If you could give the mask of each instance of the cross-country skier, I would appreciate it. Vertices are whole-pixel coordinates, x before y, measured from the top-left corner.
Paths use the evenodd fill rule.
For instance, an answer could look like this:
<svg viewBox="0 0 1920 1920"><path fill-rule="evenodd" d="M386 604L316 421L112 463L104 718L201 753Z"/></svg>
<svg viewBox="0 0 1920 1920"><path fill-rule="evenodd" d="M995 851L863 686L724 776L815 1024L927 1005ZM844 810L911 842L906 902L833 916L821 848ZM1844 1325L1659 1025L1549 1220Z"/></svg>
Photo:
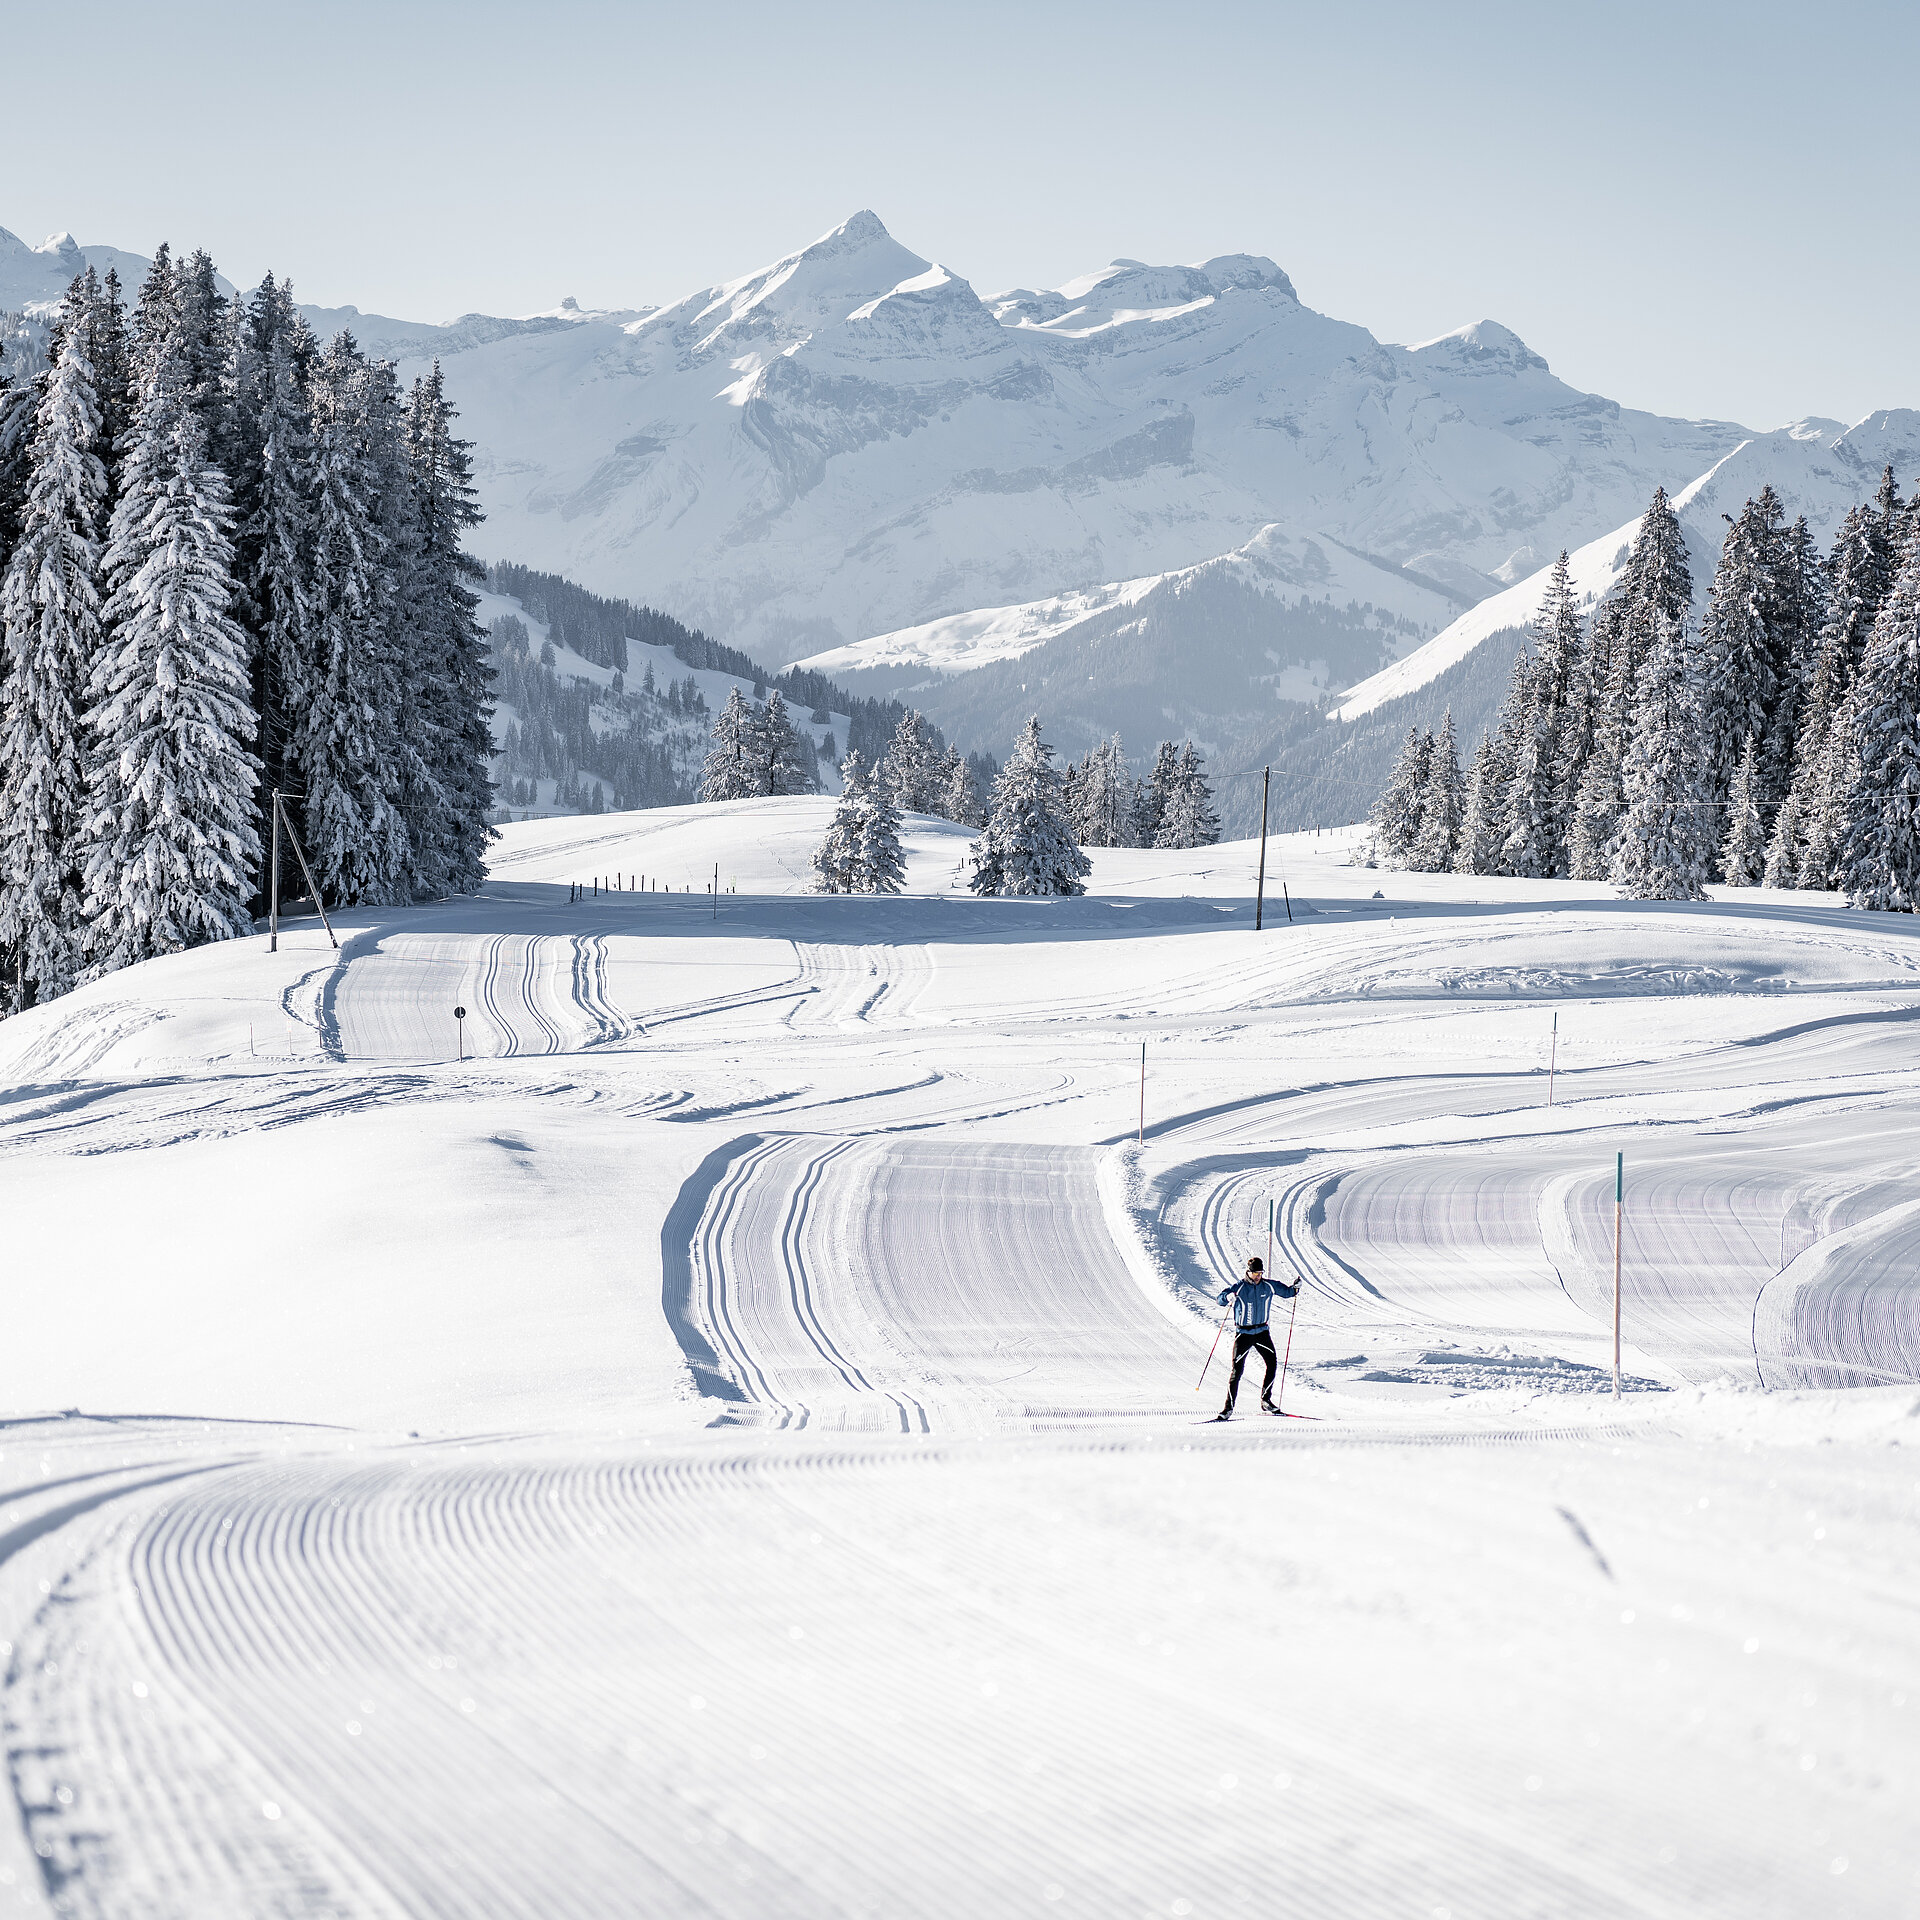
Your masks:
<svg viewBox="0 0 1920 1920"><path fill-rule="evenodd" d="M1219 1304L1232 1306L1236 1332L1226 1404L1217 1419L1224 1420L1232 1416L1247 1355L1257 1350L1264 1358L1265 1376L1261 1394L1261 1411L1277 1413L1272 1396L1279 1361L1267 1320L1274 1298L1293 1299L1298 1291L1298 1279L1290 1286L1267 1279L1262 1261L1258 1256L1248 1259L1245 1277L1218 1294Z"/></svg>

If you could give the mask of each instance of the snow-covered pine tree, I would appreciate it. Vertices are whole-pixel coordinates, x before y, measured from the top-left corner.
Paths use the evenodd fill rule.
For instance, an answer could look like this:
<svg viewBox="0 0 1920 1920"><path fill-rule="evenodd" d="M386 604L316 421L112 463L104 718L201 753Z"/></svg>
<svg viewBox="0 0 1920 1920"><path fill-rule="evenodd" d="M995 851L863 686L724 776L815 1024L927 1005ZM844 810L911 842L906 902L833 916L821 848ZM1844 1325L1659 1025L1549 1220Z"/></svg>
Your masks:
<svg viewBox="0 0 1920 1920"><path fill-rule="evenodd" d="M296 715L289 756L306 851L324 899L350 905L393 901L404 895L409 861L406 827L398 806L400 748L394 736L404 689L389 616L394 585L380 493L386 424L375 411L381 400L352 334L342 330L329 344L314 371L312 389L315 484L309 621L313 657L307 697Z"/></svg>
<svg viewBox="0 0 1920 1920"><path fill-rule="evenodd" d="M881 764L878 783L887 786L901 812L936 812L941 798L940 757L923 716L917 710L907 710L898 721Z"/></svg>
<svg viewBox="0 0 1920 1920"><path fill-rule="evenodd" d="M1501 817L1505 794L1496 745L1491 732L1484 731L1466 780L1460 829L1456 841L1452 871L1463 874L1484 875L1496 872L1503 856L1504 840Z"/></svg>
<svg viewBox="0 0 1920 1920"><path fill-rule="evenodd" d="M1580 791L1604 708L1611 648L1619 613L1617 601L1607 600L1593 609L1562 728L1555 774L1556 814L1561 842L1561 874L1574 874L1574 831Z"/></svg>
<svg viewBox="0 0 1920 1920"><path fill-rule="evenodd" d="M1531 733L1530 715L1534 698L1535 664L1524 648L1516 655L1510 676L1509 689L1493 730L1493 769L1499 784L1496 794L1489 795L1498 836L1492 865L1484 871L1506 875L1513 871L1507 848L1514 829L1516 800L1515 789L1516 768Z"/></svg>
<svg viewBox="0 0 1920 1920"><path fill-rule="evenodd" d="M232 594L226 479L206 456L206 431L194 409L189 344L184 329L144 361L105 564L110 593L102 616L108 635L89 678L91 766L85 871L89 972L98 975L168 952L247 933L260 855L251 809L258 764L249 748L256 724L249 700L246 636L227 611Z"/></svg>
<svg viewBox="0 0 1920 1920"><path fill-rule="evenodd" d="M1136 807L1135 784L1128 770L1120 738L1117 733L1091 750L1082 766L1074 817L1078 841L1084 846L1116 847L1130 844Z"/></svg>
<svg viewBox="0 0 1920 1920"><path fill-rule="evenodd" d="M1732 835L1732 824L1719 812L1727 803L1736 771L1748 743L1768 739L1772 719L1781 703L1781 569L1785 556L1779 504L1769 485L1748 501L1730 522L1698 637L1696 675L1702 732L1699 756L1703 782L1695 799L1714 822L1710 831L1716 849Z"/></svg>
<svg viewBox="0 0 1920 1920"><path fill-rule="evenodd" d="M793 723L782 692L775 688L768 696L766 706L757 717L756 743L758 752L756 792L770 796L788 796L818 792L817 762L806 739Z"/></svg>
<svg viewBox="0 0 1920 1920"><path fill-rule="evenodd" d="M1451 872L1459 847L1466 803L1465 782L1459 762L1454 725L1450 706L1428 750L1426 784L1422 798L1419 833L1409 863L1416 872Z"/></svg>
<svg viewBox="0 0 1920 1920"><path fill-rule="evenodd" d="M0 682L0 939L14 963L8 998L14 1010L68 992L83 965L84 912L81 869L90 753L84 725L87 680L101 647L102 520L108 480L99 452L100 410L92 357L96 292L82 275L70 285L56 319L49 371L40 384L21 525L0 592L6 671Z"/></svg>
<svg viewBox="0 0 1920 1920"><path fill-rule="evenodd" d="M1621 770L1633 722L1632 691L1637 665L1628 648L1625 605L1616 592L1595 609L1589 645L1590 735L1577 777L1565 787L1569 876L1586 881L1605 880L1611 855L1611 843L1622 809Z"/></svg>
<svg viewBox="0 0 1920 1920"><path fill-rule="evenodd" d="M1084 845L1087 839L1084 815L1084 798L1091 755L1090 751L1080 762L1069 761L1061 768L1061 808L1073 831L1077 841Z"/></svg>
<svg viewBox="0 0 1920 1920"><path fill-rule="evenodd" d="M1221 827L1212 803L1212 790L1203 773L1204 761L1190 737L1182 745L1176 765L1176 779L1162 810L1160 826L1154 844L1159 848L1185 849L1218 843Z"/></svg>
<svg viewBox="0 0 1920 1920"><path fill-rule="evenodd" d="M1158 845L1158 836L1165 809L1178 777L1178 750L1171 741L1163 740L1158 745L1150 773L1138 788L1133 843L1144 848Z"/></svg>
<svg viewBox="0 0 1920 1920"><path fill-rule="evenodd" d="M414 843L415 891L430 894L475 892L485 879L485 849L495 834L487 819L493 802L490 688L495 674L487 659L487 637L476 618L486 568L464 550L463 537L483 519L472 480L471 444L451 431L456 414L446 397L440 365L436 360L428 377L415 380L407 410L406 445L416 534L413 552L412 641L408 663L412 710L424 728L421 749L432 781Z"/></svg>
<svg viewBox="0 0 1920 1920"><path fill-rule="evenodd" d="M1797 723L1792 777L1769 846L1768 884L1823 889L1837 884L1837 861L1846 823L1846 801L1854 779L1855 742L1850 731L1852 690L1857 682L1869 635L1893 578L1888 528L1896 521L1898 496L1889 470L1884 471L1876 503L1855 506L1843 519L1826 565L1826 605L1813 667Z"/></svg>
<svg viewBox="0 0 1920 1920"><path fill-rule="evenodd" d="M1371 830L1371 858L1374 863L1394 870L1406 867L1420 834L1433 738L1415 723L1409 726L1402 750L1369 815Z"/></svg>
<svg viewBox="0 0 1920 1920"><path fill-rule="evenodd" d="M886 781L870 782L860 811L856 891L871 894L898 894L904 886L905 863L900 841L901 813Z"/></svg>
<svg viewBox="0 0 1920 1920"><path fill-rule="evenodd" d="M1720 864L1725 884L1746 887L1761 883L1766 845L1766 830L1759 803L1758 743L1750 735L1735 770L1726 811L1727 831L1720 852Z"/></svg>
<svg viewBox="0 0 1920 1920"><path fill-rule="evenodd" d="M94 306L93 332L96 391L100 405L101 425L96 448L107 476L108 487L102 519L102 532L118 498L122 445L132 424L135 403L133 344L118 274L111 268L102 279Z"/></svg>
<svg viewBox="0 0 1920 1920"><path fill-rule="evenodd" d="M939 812L950 821L975 828L981 824L980 795L972 769L957 747L949 747L943 766L942 798Z"/></svg>
<svg viewBox="0 0 1920 1920"><path fill-rule="evenodd" d="M832 894L850 894L864 890L859 886L863 827L868 797L868 772L860 753L850 749L841 764L842 788L826 834L809 861L816 875L815 891Z"/></svg>
<svg viewBox="0 0 1920 1920"><path fill-rule="evenodd" d="M709 752L703 770L699 796L703 802L722 802L758 796L763 790L760 781L760 729L758 717L735 684L711 729Z"/></svg>
<svg viewBox="0 0 1920 1920"><path fill-rule="evenodd" d="M1506 870L1521 877L1551 877L1565 872L1567 832L1561 809L1564 758L1572 706L1579 692L1583 663L1582 633L1570 578L1568 553L1560 552L1532 627L1533 655L1523 706L1516 712L1503 861Z"/></svg>
<svg viewBox="0 0 1920 1920"><path fill-rule="evenodd" d="M292 304L291 286L276 286L270 274L255 293L246 315L244 351L238 358L233 445L235 453L236 577L242 593L236 610L253 637L253 700L261 725L255 748L262 762L262 808L273 790L292 787L288 758L297 716L311 697L317 669L312 622L312 577L315 504L318 488L307 372L317 355L316 343Z"/></svg>
<svg viewBox="0 0 1920 1920"><path fill-rule="evenodd" d="M1920 907L1920 538L1909 543L1893 583L1881 603L1847 710L1848 746L1841 835L1835 862L1839 882L1853 907L1911 912Z"/></svg>
<svg viewBox="0 0 1920 1920"><path fill-rule="evenodd" d="M1775 573L1774 660L1777 695L1760 748L1756 794L1763 807L1776 806L1788 796L1807 703L1817 670L1827 609L1827 574L1804 516L1799 516L1781 537Z"/></svg>
<svg viewBox="0 0 1920 1920"><path fill-rule="evenodd" d="M1059 896L1083 894L1091 864L1074 839L1062 809L1060 776L1053 765L1053 750L1042 739L1037 715L1025 725L993 788L986 822L971 851L970 890L981 895Z"/></svg>
<svg viewBox="0 0 1920 1920"><path fill-rule="evenodd" d="M202 426L209 452L216 460L227 455L231 408L230 367L232 337L227 298L220 293L213 263L204 250L196 250L175 266L175 300L187 363L186 375L191 405Z"/></svg>
<svg viewBox="0 0 1920 1920"><path fill-rule="evenodd" d="M1651 900L1695 900L1703 898L1709 863L1703 828L1714 812L1694 805L1701 781L1701 719L1691 638L1679 617L1662 613L1660 629L1643 664L1636 688L1638 720L1621 769L1625 802L1608 876L1624 897Z"/></svg>

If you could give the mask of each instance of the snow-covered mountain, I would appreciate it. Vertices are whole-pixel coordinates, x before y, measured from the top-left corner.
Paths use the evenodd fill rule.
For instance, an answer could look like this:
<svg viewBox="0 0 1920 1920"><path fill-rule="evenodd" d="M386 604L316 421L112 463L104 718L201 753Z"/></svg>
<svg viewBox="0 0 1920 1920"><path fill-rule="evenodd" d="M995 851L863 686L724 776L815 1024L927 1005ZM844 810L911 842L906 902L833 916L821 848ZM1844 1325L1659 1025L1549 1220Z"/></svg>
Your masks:
<svg viewBox="0 0 1920 1920"><path fill-rule="evenodd" d="M1274 262L1245 254L1162 268L1126 260L1051 291L1018 290L984 302L960 275L905 248L868 212L773 265L621 325L598 321L476 345L450 371L451 387L480 450L490 544L607 592L643 597L781 661L943 618L1190 567L1241 547L1269 524L1407 567L1470 601L1532 571L1541 556L1627 518L1659 482L1681 487L1746 436L1728 423L1663 420L1569 388L1512 333L1488 321L1409 349L1309 310Z"/></svg>
<svg viewBox="0 0 1920 1920"><path fill-rule="evenodd" d="M1904 486L1920 473L1920 411L1896 409L1871 415L1849 429L1829 420L1811 419L1747 439L1676 495L1673 505L1690 550L1697 608L1703 610L1730 516L1770 483L1790 518L1803 514L1823 551L1849 508L1871 496L1889 464ZM1338 719L1356 719L1427 684L1495 637L1527 626L1541 602L1552 556L1536 572L1464 613L1429 642L1350 689L1336 711ZM1623 569L1639 518L1637 514L1570 553L1570 571L1582 607L1590 606L1610 588ZM1510 649L1502 647L1497 669L1504 678Z"/></svg>

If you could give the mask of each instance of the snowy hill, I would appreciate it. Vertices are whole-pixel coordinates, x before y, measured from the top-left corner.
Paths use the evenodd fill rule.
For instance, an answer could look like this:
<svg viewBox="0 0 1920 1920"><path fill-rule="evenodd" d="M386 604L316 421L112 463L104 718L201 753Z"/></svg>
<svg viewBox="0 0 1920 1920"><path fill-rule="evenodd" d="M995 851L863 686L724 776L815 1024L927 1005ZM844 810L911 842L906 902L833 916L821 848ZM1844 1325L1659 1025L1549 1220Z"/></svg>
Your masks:
<svg viewBox="0 0 1920 1920"><path fill-rule="evenodd" d="M964 831L910 818L907 895L821 898L804 887L832 802L794 798L509 826L481 895L339 915L337 952L314 920L132 966L1 1024L0 1656L12 1798L0 1815L0 1905L9 1915L730 1920L1115 1915L1760 1920L1911 1913L1920 1739L1914 1443L1920 1360L1914 916L1849 913L1827 896L1731 892L1691 908L1623 903L1596 886L1357 871L1345 835L1273 840L1256 932L1253 845L1098 853L1085 899L975 900L955 885ZM1256 1254L1302 1284L1278 1309L1280 1419L1261 1415L1258 1348L1228 1424L1218 1296ZM1620 1397L1613 1395L1615 1154L1625 1165Z"/></svg>

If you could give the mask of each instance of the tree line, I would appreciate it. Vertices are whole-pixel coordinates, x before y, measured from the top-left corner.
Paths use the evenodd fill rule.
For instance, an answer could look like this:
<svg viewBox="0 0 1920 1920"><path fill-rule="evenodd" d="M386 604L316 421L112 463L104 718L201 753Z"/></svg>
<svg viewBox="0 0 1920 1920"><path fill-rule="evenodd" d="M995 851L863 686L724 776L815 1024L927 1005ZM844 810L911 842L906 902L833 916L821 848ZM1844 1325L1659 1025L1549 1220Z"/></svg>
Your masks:
<svg viewBox="0 0 1920 1920"><path fill-rule="evenodd" d="M845 785L827 834L813 856L817 890L836 893L899 893L904 883L904 857L898 840L902 813L909 811L932 813L981 829L969 853L971 891L981 895L1050 897L1080 895L1091 868L1084 846L1192 847L1216 842L1220 832L1201 758L1190 740L1179 749L1163 741L1148 779L1133 781L1116 735L1064 770L1057 767L1036 715L1027 721L982 808L972 766L951 749L936 757L920 730L921 716L910 713L901 720L883 762L871 770L854 751L841 766Z"/></svg>
<svg viewBox="0 0 1920 1920"><path fill-rule="evenodd" d="M267 888L268 794L281 789L327 903L382 903L470 890L482 883L490 801L489 668L473 588L484 572L461 548L478 520L467 442L457 437L438 367L403 392L390 362L369 360L346 331L322 346L271 274L251 296L226 298L204 251L176 263L162 246L129 312L115 274L78 276L59 305L43 356L0 367L0 971L10 1012L137 960L248 932Z"/></svg>
<svg viewBox="0 0 1920 1920"><path fill-rule="evenodd" d="M1619 580L1581 622L1564 551L1556 563L1499 715L1463 775L1449 711L1437 733L1413 727L1372 813L1375 859L1402 869L1609 881L1634 899L1700 899L1707 883L1841 889L1855 906L1913 911L1920 896L1920 495L1903 502L1888 468L1874 499L1851 508L1823 557L1801 517L1789 524L1770 485L1731 516L1703 617L1692 619L1693 586L1684 537L1663 489L1655 492Z"/></svg>

